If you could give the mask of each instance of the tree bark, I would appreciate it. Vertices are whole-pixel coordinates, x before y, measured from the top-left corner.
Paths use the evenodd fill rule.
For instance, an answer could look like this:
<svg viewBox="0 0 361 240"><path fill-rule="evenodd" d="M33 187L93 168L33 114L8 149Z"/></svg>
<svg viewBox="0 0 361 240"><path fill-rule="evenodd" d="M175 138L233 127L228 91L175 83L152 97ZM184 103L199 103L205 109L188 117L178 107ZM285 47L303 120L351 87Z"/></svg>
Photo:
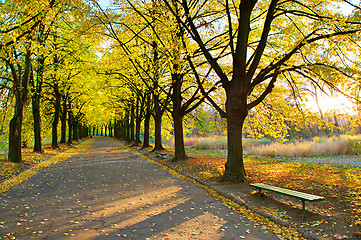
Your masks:
<svg viewBox="0 0 361 240"><path fill-rule="evenodd" d="M142 107L144 106L140 106L143 104L140 104L140 98L138 95L137 99L135 113L135 141L134 145L137 146L141 145L142 141L141 143L140 135L141 129L141 125L143 114Z"/></svg>
<svg viewBox="0 0 361 240"><path fill-rule="evenodd" d="M23 120L23 104L21 100L16 100L15 107L15 112L13 117L10 122L9 137L9 146L8 159L13 162L18 163L22 162L21 145L22 124Z"/></svg>
<svg viewBox="0 0 361 240"><path fill-rule="evenodd" d="M68 111L68 139L67 143L70 144L72 144L73 136L73 116L71 111ZM69 107L70 109L70 104Z"/></svg>
<svg viewBox="0 0 361 240"><path fill-rule="evenodd" d="M151 114L147 114L145 115L144 124L144 138L142 148L145 148L150 147L149 136L150 138L150 122Z"/></svg>
<svg viewBox="0 0 361 240"><path fill-rule="evenodd" d="M228 92L228 97L226 102L227 120L227 144L228 148L227 161L225 165L225 171L223 177L223 181L230 182L242 182L246 181L246 174L244 166L243 157L243 151L242 138L243 126L245 119L248 115L247 100L246 93L240 96L239 91L236 91L237 88L233 86ZM239 101L235 101L236 98Z"/></svg>
<svg viewBox="0 0 361 240"><path fill-rule="evenodd" d="M151 98L149 94L148 94L145 101L146 107L146 109L144 115L144 137L143 142L142 149L145 148L150 147L149 139L150 135L150 127L151 109Z"/></svg>
<svg viewBox="0 0 361 240"><path fill-rule="evenodd" d="M78 127L78 123L77 121L73 119L73 140L75 141L79 141Z"/></svg>
<svg viewBox="0 0 361 240"><path fill-rule="evenodd" d="M130 142L134 142L135 140L135 123L134 125L135 119L135 108L133 103L131 104L130 121Z"/></svg>
<svg viewBox="0 0 361 240"><path fill-rule="evenodd" d="M38 63L39 67L36 70L37 75L36 80L36 84L33 80L32 83L32 87L33 91L32 96L32 109L34 124L34 146L33 151L39 153L43 153L42 143L41 130L41 124L40 103L41 95L43 80L43 76L45 57L42 55L38 57Z"/></svg>
<svg viewBox="0 0 361 240"><path fill-rule="evenodd" d="M174 161L187 160L188 158L187 154L186 156L184 141L183 132L183 117L181 113L180 115L177 111L173 110L173 117L174 129L175 149L175 157L171 160Z"/></svg>
<svg viewBox="0 0 361 240"><path fill-rule="evenodd" d="M65 96L63 96L62 112L61 117L61 138L60 143L66 143L66 136L67 114L68 110L67 97Z"/></svg>
<svg viewBox="0 0 361 240"><path fill-rule="evenodd" d="M185 114L182 110L182 95L181 97L182 76L178 73L177 72L172 74L173 84L173 92L172 96L173 108L172 114L174 126L175 151L175 157L171 160L173 161L177 161L184 160L188 159L188 158L185 151L183 131L183 119ZM173 69L178 70L178 67L176 63Z"/></svg>
<svg viewBox="0 0 361 240"><path fill-rule="evenodd" d="M9 64L12 72L14 85L15 98L16 98L15 102L15 106L13 118L10 120L9 133L9 145L8 160L14 162L18 163L22 161L21 146L22 127L23 119L23 112L24 106L28 98L28 87L29 79L31 68L31 61L30 57L31 53L28 49L25 58L25 66L22 75L18 75L18 71L14 68L16 67L11 63Z"/></svg>
<svg viewBox="0 0 361 240"><path fill-rule="evenodd" d="M33 151L37 153L43 153L42 145L41 128L41 124L40 105L40 95L37 93L33 93L32 100L32 112L33 116L34 138L34 146Z"/></svg>
<svg viewBox="0 0 361 240"><path fill-rule="evenodd" d="M57 85L55 85L54 88L55 99L54 112L54 118L52 124L52 148L54 149L59 148L58 143L58 125L60 116L61 106L61 96Z"/></svg>
<svg viewBox="0 0 361 240"><path fill-rule="evenodd" d="M161 107L159 101L158 97L155 97L154 102L154 114L153 119L154 117L155 131L154 137L155 139L155 145L152 151L159 151L164 150L164 149L162 145L162 141L161 128L163 112L161 109Z"/></svg>

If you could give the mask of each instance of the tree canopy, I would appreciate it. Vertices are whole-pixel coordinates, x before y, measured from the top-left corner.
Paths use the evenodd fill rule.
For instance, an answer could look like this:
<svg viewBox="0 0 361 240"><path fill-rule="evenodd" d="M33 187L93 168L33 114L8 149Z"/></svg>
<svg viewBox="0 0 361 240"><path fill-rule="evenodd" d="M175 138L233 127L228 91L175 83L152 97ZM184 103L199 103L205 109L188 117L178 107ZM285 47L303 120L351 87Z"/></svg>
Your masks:
<svg viewBox="0 0 361 240"><path fill-rule="evenodd" d="M1 4L0 55L1 72L0 97L3 118L7 124L2 126L2 134L8 133L9 151L9 161L21 162L21 151L22 131L34 137L34 151L42 152L42 139L51 139L52 147L58 148L58 134L61 142L71 142L89 134L106 134L131 141L138 146L143 140L143 147L148 147L150 135L154 135L154 151L163 150L164 135L173 136L175 149L173 161L187 160L184 144L184 131L191 132L190 128L204 128L200 133L215 131L219 134L228 134L228 157L223 180L235 182L246 181L246 175L243 162L242 137L262 138L268 137L281 142L312 132L313 124L335 133L341 129L336 113L330 116L309 112L304 106L304 101L311 92L316 99L319 92L339 92L358 102L360 90L359 77L359 53L360 7L346 0L323 1L263 0L228 1L160 0L141 1L119 0L112 1L111 8L104 9L95 1L42 0L37 2L29 1L7 1ZM355 108L356 116L348 116L355 129L359 124L359 107ZM345 6L353 11L343 13ZM32 115L26 111L31 105ZM209 125L211 117L215 124Z"/></svg>

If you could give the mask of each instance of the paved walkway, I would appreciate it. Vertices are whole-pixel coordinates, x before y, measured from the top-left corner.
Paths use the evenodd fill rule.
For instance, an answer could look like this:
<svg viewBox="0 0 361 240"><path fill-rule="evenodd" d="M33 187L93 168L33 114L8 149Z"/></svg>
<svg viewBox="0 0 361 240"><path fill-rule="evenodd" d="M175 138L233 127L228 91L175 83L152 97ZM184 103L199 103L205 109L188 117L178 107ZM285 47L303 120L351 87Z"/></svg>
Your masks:
<svg viewBox="0 0 361 240"><path fill-rule="evenodd" d="M0 196L0 239L14 238L19 239L180 239L279 239L275 235L259 224L250 221L227 207L207 194L205 190L187 181L169 174L166 170L143 159L129 150L113 139L104 137L96 137L87 150L43 170L28 181L13 188Z"/></svg>

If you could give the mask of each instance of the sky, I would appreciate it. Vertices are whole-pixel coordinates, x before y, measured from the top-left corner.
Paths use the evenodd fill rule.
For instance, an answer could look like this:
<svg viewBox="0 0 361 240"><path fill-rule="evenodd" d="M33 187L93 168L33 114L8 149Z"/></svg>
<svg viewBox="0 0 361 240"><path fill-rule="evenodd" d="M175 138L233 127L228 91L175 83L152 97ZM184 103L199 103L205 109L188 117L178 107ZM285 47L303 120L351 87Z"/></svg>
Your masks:
<svg viewBox="0 0 361 240"><path fill-rule="evenodd" d="M98 2L102 8L105 8L110 7L110 0L98 0Z"/></svg>

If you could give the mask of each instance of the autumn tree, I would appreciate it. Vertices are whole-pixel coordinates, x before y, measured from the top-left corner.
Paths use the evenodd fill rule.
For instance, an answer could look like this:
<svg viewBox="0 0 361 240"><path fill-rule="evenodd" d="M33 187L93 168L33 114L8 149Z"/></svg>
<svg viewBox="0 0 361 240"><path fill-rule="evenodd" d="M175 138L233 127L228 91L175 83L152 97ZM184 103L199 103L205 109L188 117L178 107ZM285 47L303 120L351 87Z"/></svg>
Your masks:
<svg viewBox="0 0 361 240"><path fill-rule="evenodd" d="M13 94L15 99L14 116L10 121L9 134L9 147L8 160L15 162L21 162L21 139L22 133L23 111L26 102L28 98L29 86L29 79L33 77L32 72L33 49L35 44L35 30L45 19L56 3L56 1L43 1L39 8L33 1L8 1L1 5L1 11L7 14L2 14L1 21L2 28L1 33L0 54L1 60L5 63L10 74L8 78L1 78L6 81L1 83L1 87L9 89L9 94Z"/></svg>
<svg viewBox="0 0 361 240"><path fill-rule="evenodd" d="M277 82L284 82L289 84L293 89L297 89L297 82L313 81L314 76L332 85L334 84L333 79L324 78L323 71L339 72L342 67L331 64L322 57L322 52L330 52L334 42L340 38L357 32L358 22L348 20L336 10L337 2L313 1L305 1L301 2L272 0L268 1L254 0L236 1L203 1L202 3L184 0L180 1L163 0L178 22L182 25L194 42L198 44L200 50L220 82L226 95L226 101L224 107L217 105L210 95L205 96L227 121L228 155L223 177L223 181L240 182L245 181L246 174L243 161L242 132L244 122L250 111L264 100L272 91ZM219 57L227 51L227 58Z"/></svg>
<svg viewBox="0 0 361 240"><path fill-rule="evenodd" d="M105 11L98 5L100 12L98 16L99 21L105 26L107 33L105 34L112 39L112 44L117 47L113 47L122 51L116 51L118 55L121 54L127 63L122 65L127 67L123 73L121 73L116 69L120 67L114 67L115 74L121 74L124 81L133 81L135 76L146 88L146 94L151 94L151 101L144 101L148 104L146 108L147 109L145 129L148 129L150 104L152 107L152 116L154 120L155 136L155 145L153 151L158 151L163 149L162 142L162 118L170 101L170 97L167 93L169 90L168 83L163 79L164 71L162 68L162 57L155 41L140 41L139 36L135 37L133 34L145 24L136 16L129 14L129 19L127 19L122 15L115 13L111 14ZM122 24L122 21L129 21L130 23L126 25ZM122 8L124 12L129 11L129 8ZM144 34L149 36L149 31ZM131 125L134 122L129 120ZM110 70L107 74L111 74Z"/></svg>

